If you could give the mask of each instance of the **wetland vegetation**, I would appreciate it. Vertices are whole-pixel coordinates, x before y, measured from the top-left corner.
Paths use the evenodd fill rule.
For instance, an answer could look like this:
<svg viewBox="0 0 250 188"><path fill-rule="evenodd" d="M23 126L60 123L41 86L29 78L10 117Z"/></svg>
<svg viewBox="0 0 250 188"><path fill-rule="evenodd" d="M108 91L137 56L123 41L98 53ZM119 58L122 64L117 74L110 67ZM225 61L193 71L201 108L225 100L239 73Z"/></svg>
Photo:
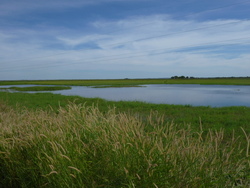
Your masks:
<svg viewBox="0 0 250 188"><path fill-rule="evenodd" d="M0 81L0 85L58 85L85 86L109 86L113 87L118 86L116 87L127 86L145 85L150 84L199 84L220 85L250 85L250 77L242 77L236 78L238 77L220 78L193 78L193 77L186 79L188 78L182 78L177 79L122 79L110 79L104 80L100 79L90 80L31 80L9 81Z"/></svg>
<svg viewBox="0 0 250 188"><path fill-rule="evenodd" d="M250 138L243 128L240 134L233 134L229 136L223 129L205 131L201 125L200 130L196 131L186 124L176 124L172 122L165 122L161 116L151 112L145 120L131 114L121 112L117 112L115 108L110 108L103 113L96 105L89 106L71 103L64 107L59 107L56 111L50 110L31 110L21 107L12 108L1 103L0 110L1 132L0 145L1 151L0 155L1 175L0 179L3 187L123 187L217 187L250 186L249 169L249 146Z"/></svg>
<svg viewBox="0 0 250 188"><path fill-rule="evenodd" d="M250 187L250 107L227 107L219 108L158 104L152 104L140 102L112 102L97 98L84 98L76 96L66 96L48 93L18 93L0 92L0 182L5 187L138 187ZM93 81L91 85L106 85L101 81ZM248 86L249 79L238 81L238 84L243 83ZM76 84L91 84L83 81L72 81ZM154 83L167 80L150 80ZM31 84L39 84L31 81L24 83ZM112 84L119 84L114 79ZM139 86L143 81L136 81Z"/></svg>
<svg viewBox="0 0 250 188"><path fill-rule="evenodd" d="M16 87L0 88L1 89L8 90L23 91L50 91L65 90L71 89L71 87L67 86L32 86L30 87Z"/></svg>

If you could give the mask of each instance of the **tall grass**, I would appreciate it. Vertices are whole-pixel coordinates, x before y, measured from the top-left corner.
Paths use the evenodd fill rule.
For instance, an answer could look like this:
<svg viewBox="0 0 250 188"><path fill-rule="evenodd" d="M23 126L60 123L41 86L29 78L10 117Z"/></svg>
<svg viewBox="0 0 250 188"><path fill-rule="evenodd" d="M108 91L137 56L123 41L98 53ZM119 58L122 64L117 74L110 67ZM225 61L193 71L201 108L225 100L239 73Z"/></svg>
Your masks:
<svg viewBox="0 0 250 188"><path fill-rule="evenodd" d="M147 121L143 121L139 118L127 113L117 113L114 107L105 112L101 112L98 107L72 104L64 108L60 108L57 112L40 110L32 111L25 109L14 109L0 103L0 181L3 187L120 187L234 187L239 186L250 187L250 168L249 135L243 129L242 136L246 141L240 142L238 138L233 135L230 139L224 139L224 130L203 132L201 127L200 131L194 131L188 126L179 126L171 122L165 122L163 117L152 113L147 117Z"/></svg>
<svg viewBox="0 0 250 188"><path fill-rule="evenodd" d="M15 108L17 104L27 107L30 110L38 110L36 109L51 110L47 107L51 107L55 110L58 110L59 104L63 107L65 107L70 103L68 102L73 102L77 104L85 103L87 107L95 103L101 111L104 112L108 111L109 107L116 107L116 112L123 112L127 113L136 114L142 118L146 119L152 111L164 116L166 121L173 121L177 124L182 124L186 123L190 124L192 129L200 130L199 129L201 121L205 133L209 129L218 130L224 127L226 135L230 134L234 128L236 136L243 133L240 127L243 127L248 133L250 130L250 125L249 127L250 117L250 108L242 106L243 107L225 107L221 108L201 107L203 106L198 107L186 105L185 106L181 105L153 104L141 102L119 101L120 102L108 101L103 99L97 98L84 98L76 96L66 96L58 94L46 93L37 93L33 94L27 93L18 93L0 92L0 103L3 102Z"/></svg>

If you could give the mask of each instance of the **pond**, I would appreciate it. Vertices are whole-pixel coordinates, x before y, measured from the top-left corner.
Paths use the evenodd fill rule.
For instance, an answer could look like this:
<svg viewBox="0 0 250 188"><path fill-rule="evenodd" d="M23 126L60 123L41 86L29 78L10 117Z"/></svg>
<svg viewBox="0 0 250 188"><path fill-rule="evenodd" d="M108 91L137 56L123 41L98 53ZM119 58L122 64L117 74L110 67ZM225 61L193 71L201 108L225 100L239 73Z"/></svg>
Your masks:
<svg viewBox="0 0 250 188"><path fill-rule="evenodd" d="M163 104L187 105L198 106L224 107L225 106L245 106L250 107L250 86L224 85L207 85L185 84L163 84L159 85L143 85L143 87L134 87L112 88L96 88L81 86L72 86L71 90L50 91L52 93L67 95L76 95L84 97L93 98L97 97L113 101L141 101L150 103ZM1 87L11 87L9 86L0 86ZM27 86L21 86L26 88ZM28 93L34 93L33 91Z"/></svg>

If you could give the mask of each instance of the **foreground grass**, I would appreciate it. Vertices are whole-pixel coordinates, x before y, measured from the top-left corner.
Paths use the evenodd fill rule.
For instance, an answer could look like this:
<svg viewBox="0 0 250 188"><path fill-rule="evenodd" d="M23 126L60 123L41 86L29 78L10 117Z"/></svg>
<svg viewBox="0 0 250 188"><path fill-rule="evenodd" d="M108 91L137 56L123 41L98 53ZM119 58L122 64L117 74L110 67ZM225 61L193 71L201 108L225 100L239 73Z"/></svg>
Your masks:
<svg viewBox="0 0 250 188"><path fill-rule="evenodd" d="M0 81L0 85L23 85L27 84L48 85L60 85L85 86L114 87L124 87L128 86L129 87L141 85L152 84L199 84L220 85L250 85L250 77L247 77L243 78L206 78L184 79L113 79L101 80L103 79L97 80L30 80L8 81Z"/></svg>
<svg viewBox="0 0 250 188"><path fill-rule="evenodd" d="M117 112L114 107L104 112L94 105L90 106L72 103L56 110L37 110L14 108L0 102L0 182L3 187L88 187L137 187L233 187L237 186L250 187L250 165L249 150L250 138L243 129L240 135L241 139L234 135L227 137L223 130L204 132L201 128L198 132L185 125L180 125L164 121L164 118L151 112L146 120L127 113Z"/></svg>
<svg viewBox="0 0 250 188"><path fill-rule="evenodd" d="M9 89L19 91L50 91L65 90L71 89L71 87L67 86L33 86L31 87L16 87L0 88L1 89Z"/></svg>

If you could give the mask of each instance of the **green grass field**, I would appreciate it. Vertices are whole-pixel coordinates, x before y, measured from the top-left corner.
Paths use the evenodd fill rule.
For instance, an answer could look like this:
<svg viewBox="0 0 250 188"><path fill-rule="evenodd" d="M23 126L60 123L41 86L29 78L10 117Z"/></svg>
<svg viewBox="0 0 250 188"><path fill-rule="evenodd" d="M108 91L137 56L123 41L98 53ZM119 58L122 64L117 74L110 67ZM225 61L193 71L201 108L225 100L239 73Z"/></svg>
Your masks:
<svg viewBox="0 0 250 188"><path fill-rule="evenodd" d="M71 89L71 87L67 86L33 86L29 87L12 87L4 88L5 91L7 88L7 90L11 89L9 90L22 91L49 91L64 90ZM3 88L0 87L0 89L3 89Z"/></svg>
<svg viewBox="0 0 250 188"><path fill-rule="evenodd" d="M99 98L84 98L76 96L65 96L57 94L45 93L37 93L33 94L25 93L16 93L0 92L0 101L5 103L12 107L21 106L29 109L30 110L48 110L51 108L56 111L59 107L59 104L62 107L68 106L69 102L73 102L76 104L86 104L88 107L94 104L97 105L101 112L106 112L111 108L115 107L118 112L123 112L137 116L143 119L147 119L150 113L154 113L164 117L164 121L171 122L173 121L178 124L190 124L193 129L198 130L201 123L205 130L211 129L215 130L219 130L221 128L225 129L225 131L230 133L233 129L237 132L241 132L240 127L243 127L246 131L250 132L250 128L249 124L250 120L250 108L246 107L227 107L215 108L202 106L200 107L196 107L188 105L175 105L159 104L155 104L140 102L133 102L123 101L117 102L104 100Z"/></svg>
<svg viewBox="0 0 250 188"><path fill-rule="evenodd" d="M115 87L128 86L142 85L149 84L196 84L229 85L250 85L250 77L245 77L247 78L205 78L183 79L120 79L98 80L40 80L26 81L28 80L20 81L0 81L0 85L15 85L28 84L49 85L66 85L77 86L75 85L82 86L102 86L102 85Z"/></svg>
<svg viewBox="0 0 250 188"><path fill-rule="evenodd" d="M99 107L99 102L109 104L108 102L97 99L93 99L94 104L87 100L77 101L79 104L69 102L77 98L65 98L59 95L29 94L12 94L0 93L7 96L9 100L0 102L0 120L1 126L0 135L0 182L3 187L112 187L223 187L250 187L249 132L243 129L239 132L230 134L223 129L211 130L200 125L195 131L188 123L177 124L171 121L166 121L162 115L151 110L147 116L139 116L139 114L125 112L128 106L121 106L117 109L109 105L101 111ZM51 97L60 102L61 106L50 104ZM23 99L17 107L12 99L17 100L19 96ZM24 104L31 102L41 105L35 107ZM165 114L171 111L172 106L166 106ZM127 103L130 107L140 105L135 103ZM56 108L48 108L48 104ZM187 107L178 107L181 110ZM189 111L193 110L189 106Z"/></svg>
<svg viewBox="0 0 250 188"><path fill-rule="evenodd" d="M250 187L250 107L226 107L220 108L184 106L180 105L151 104L140 102L114 102L96 98L84 98L76 96L66 96L48 93L18 93L0 92L0 183L4 187L122 187ZM93 81L88 85L107 85L103 82ZM82 81L72 81L76 84L87 84ZM167 80L151 80L155 83ZM44 80L38 83L49 85ZM61 81L54 81L53 85L57 82L64 86ZM113 84L118 84L118 80L113 80ZM238 80L237 84L245 82ZM143 84L138 80L137 85Z"/></svg>

